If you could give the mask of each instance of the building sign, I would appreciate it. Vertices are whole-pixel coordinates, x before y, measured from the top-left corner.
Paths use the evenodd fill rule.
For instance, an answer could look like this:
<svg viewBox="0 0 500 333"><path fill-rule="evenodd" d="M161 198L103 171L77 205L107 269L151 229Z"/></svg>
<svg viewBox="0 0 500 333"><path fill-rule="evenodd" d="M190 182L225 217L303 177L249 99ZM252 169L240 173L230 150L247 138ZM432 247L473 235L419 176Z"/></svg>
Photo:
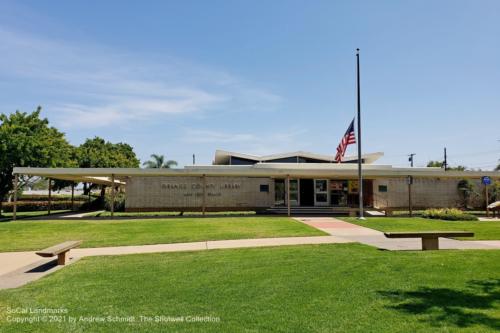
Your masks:
<svg viewBox="0 0 500 333"><path fill-rule="evenodd" d="M351 194L358 194L359 190L359 183L358 181L350 180L348 182L348 193Z"/></svg>
<svg viewBox="0 0 500 333"><path fill-rule="evenodd" d="M482 184L485 185L491 185L492 181L491 183L491 178L488 176L484 176L480 179L482 180Z"/></svg>
<svg viewBox="0 0 500 333"><path fill-rule="evenodd" d="M334 180L330 181L330 189L333 190L342 191L343 189L343 182L341 181L332 181Z"/></svg>
<svg viewBox="0 0 500 333"><path fill-rule="evenodd" d="M186 197L196 196L197 197L203 196L203 183L199 182L195 182L191 183L161 183L160 187L162 191L172 191L181 192ZM241 188L241 183L231 182L227 182L225 183L208 183L205 185L206 191L206 195L209 197L217 197L222 196L222 192L225 192L233 190L237 190Z"/></svg>

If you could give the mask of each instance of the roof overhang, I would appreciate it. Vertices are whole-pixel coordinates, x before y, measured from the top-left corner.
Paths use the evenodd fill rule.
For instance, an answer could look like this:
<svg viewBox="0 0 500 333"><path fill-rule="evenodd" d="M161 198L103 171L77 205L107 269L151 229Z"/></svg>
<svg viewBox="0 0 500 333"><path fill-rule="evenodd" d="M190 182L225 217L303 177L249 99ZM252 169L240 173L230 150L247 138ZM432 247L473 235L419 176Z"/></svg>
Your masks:
<svg viewBox="0 0 500 333"><path fill-rule="evenodd" d="M125 182L119 179L115 179L113 183L112 177L109 173L100 175L86 175L85 172L80 172L81 168L25 168L22 167L18 168L14 168L13 174L36 176L68 181L90 183L110 186L114 184L117 186L126 184Z"/></svg>
<svg viewBox="0 0 500 333"><path fill-rule="evenodd" d="M246 166L224 165L194 166L187 166L182 169L150 169L128 168L14 168L14 174L22 174L83 182L93 182L99 184L111 185L111 174L120 180L115 180L115 184L123 184L127 177L138 176L232 176L259 177L268 177L277 178L289 176L293 177L316 178L357 178L357 164L349 164L301 163L296 164L290 163L259 163L254 165ZM494 179L500 179L500 171L445 171L440 168L401 168L388 165L363 165L363 177L372 178L405 177L407 176L437 178L480 178L484 176L489 176Z"/></svg>

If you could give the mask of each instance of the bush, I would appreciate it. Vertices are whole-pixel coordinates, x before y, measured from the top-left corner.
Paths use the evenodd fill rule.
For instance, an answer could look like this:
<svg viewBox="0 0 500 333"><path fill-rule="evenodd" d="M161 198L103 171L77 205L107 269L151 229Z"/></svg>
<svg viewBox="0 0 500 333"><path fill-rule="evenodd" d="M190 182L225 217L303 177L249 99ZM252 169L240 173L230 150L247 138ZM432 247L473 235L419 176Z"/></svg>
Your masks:
<svg viewBox="0 0 500 333"><path fill-rule="evenodd" d="M115 197L114 210L116 212L124 212L125 210L125 194L123 193L116 193ZM111 195L106 193L105 198L105 202L104 206L105 210L110 211L111 211Z"/></svg>
<svg viewBox="0 0 500 333"><path fill-rule="evenodd" d="M48 195L28 194L22 194L18 199L19 203L21 201L48 201ZM63 194L55 194L53 193L51 197L51 201L53 202L58 201L70 201L71 199L71 195ZM75 195L74 198L75 201L84 201L88 200L87 196L81 195Z"/></svg>
<svg viewBox="0 0 500 333"><path fill-rule="evenodd" d="M38 211L48 211L48 201L18 201L17 204L17 212ZM68 210L72 209L71 200L67 201L58 201L52 202L51 206L51 210ZM14 204L12 201L7 203L2 203L2 208L4 212L12 212ZM75 209L80 209L83 203L82 201L75 201L74 205Z"/></svg>
<svg viewBox="0 0 500 333"><path fill-rule="evenodd" d="M445 208L443 209L427 209L422 213L422 217L426 218L435 219L449 220L454 221L477 221L478 219L477 217L471 214L466 213L458 209L454 208Z"/></svg>
<svg viewBox="0 0 500 333"><path fill-rule="evenodd" d="M461 204L463 208L468 208L470 204L471 199L474 194L477 194L474 189L475 187L474 183L471 180L467 179L463 179L459 181L457 185L457 189L459 193L462 200L461 199Z"/></svg>

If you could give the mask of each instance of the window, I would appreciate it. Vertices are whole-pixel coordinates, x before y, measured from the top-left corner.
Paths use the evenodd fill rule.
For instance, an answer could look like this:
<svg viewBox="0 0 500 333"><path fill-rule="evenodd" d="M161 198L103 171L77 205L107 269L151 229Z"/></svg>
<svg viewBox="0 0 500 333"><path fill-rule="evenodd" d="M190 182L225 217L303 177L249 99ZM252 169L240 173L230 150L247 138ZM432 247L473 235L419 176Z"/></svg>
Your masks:
<svg viewBox="0 0 500 333"><path fill-rule="evenodd" d="M260 187L260 192L264 192L269 193L269 185L267 184L261 184Z"/></svg>
<svg viewBox="0 0 500 333"><path fill-rule="evenodd" d="M379 185L378 187L378 191L381 192L387 192L388 188L387 189L387 185Z"/></svg>

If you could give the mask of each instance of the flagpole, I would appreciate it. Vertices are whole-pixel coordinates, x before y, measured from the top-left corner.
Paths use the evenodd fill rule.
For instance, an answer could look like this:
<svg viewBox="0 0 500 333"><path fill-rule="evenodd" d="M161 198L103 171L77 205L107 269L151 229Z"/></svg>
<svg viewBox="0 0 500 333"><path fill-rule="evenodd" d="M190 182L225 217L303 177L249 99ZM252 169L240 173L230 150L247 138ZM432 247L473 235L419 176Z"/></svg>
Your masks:
<svg viewBox="0 0 500 333"><path fill-rule="evenodd" d="M363 189L362 166L361 143L361 115L360 84L360 67L359 52L359 48L356 49L357 67L357 128L358 158L358 181L359 203L359 219L364 220L363 203Z"/></svg>

